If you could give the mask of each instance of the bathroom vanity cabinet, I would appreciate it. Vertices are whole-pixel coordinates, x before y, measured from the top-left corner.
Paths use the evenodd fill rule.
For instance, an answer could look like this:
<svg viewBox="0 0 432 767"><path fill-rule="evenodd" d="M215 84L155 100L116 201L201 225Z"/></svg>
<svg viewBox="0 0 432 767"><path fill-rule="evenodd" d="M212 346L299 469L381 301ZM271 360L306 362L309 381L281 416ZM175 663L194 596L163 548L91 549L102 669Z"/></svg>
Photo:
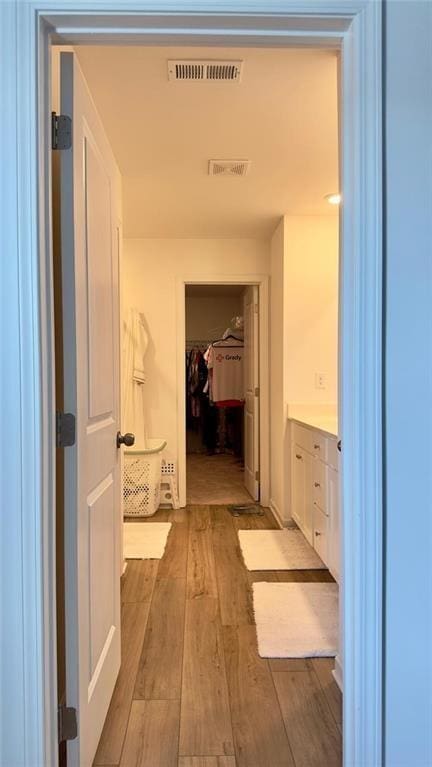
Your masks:
<svg viewBox="0 0 432 767"><path fill-rule="evenodd" d="M297 421L290 418L291 430L291 512L293 518L309 542L315 549L336 580L339 582L340 566L340 520L339 497L339 452L337 448L337 435Z"/></svg>

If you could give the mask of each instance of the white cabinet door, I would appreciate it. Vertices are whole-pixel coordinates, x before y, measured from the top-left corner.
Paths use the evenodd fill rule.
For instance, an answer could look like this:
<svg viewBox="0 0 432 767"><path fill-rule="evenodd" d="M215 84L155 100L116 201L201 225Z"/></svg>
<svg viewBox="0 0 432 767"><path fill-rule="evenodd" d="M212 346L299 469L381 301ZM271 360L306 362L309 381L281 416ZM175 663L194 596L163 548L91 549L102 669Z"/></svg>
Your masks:
<svg viewBox="0 0 432 767"><path fill-rule="evenodd" d="M317 553L325 565L328 567L328 555L329 537L328 533L329 523L328 517L316 506L314 509L314 547Z"/></svg>
<svg viewBox="0 0 432 767"><path fill-rule="evenodd" d="M245 486L254 500L259 500L260 491L259 480L259 359L258 350L259 328L259 319L258 286L251 286L246 289L244 296L244 320L245 324L244 341L244 369L245 391L245 413L244 417L245 437Z"/></svg>
<svg viewBox="0 0 432 767"><path fill-rule="evenodd" d="M294 520L301 529L303 528L304 520L305 494L306 490L305 485L305 478L306 470L305 453L297 444L293 443L291 449L292 461L291 459L292 466L291 470L292 484L292 515Z"/></svg>
<svg viewBox="0 0 432 767"><path fill-rule="evenodd" d="M313 514L314 510L313 499L313 483L312 479L313 475L313 466L315 459L306 452L304 457L305 465L305 496L304 505L303 528L303 533L311 545L313 545Z"/></svg>
<svg viewBox="0 0 432 767"><path fill-rule="evenodd" d="M328 563L329 569L336 581L339 582L340 572L340 543L341 539L340 532L339 484L339 475L337 471L329 466L327 469L327 493L330 531L328 548L329 554L329 559Z"/></svg>
<svg viewBox="0 0 432 767"><path fill-rule="evenodd" d="M118 171L106 136L74 53L61 53L61 112L72 117L72 149L61 151L61 195L65 408L76 415L76 445L65 449L65 580L67 705L78 709L78 738L68 742L68 766L91 767L120 666L120 452L115 444L119 423L119 271L117 238L118 204L120 196Z"/></svg>
<svg viewBox="0 0 432 767"><path fill-rule="evenodd" d="M302 531L309 542L313 545L312 531L313 529L313 509L312 486L312 460L311 456L296 444L292 444L292 516Z"/></svg>

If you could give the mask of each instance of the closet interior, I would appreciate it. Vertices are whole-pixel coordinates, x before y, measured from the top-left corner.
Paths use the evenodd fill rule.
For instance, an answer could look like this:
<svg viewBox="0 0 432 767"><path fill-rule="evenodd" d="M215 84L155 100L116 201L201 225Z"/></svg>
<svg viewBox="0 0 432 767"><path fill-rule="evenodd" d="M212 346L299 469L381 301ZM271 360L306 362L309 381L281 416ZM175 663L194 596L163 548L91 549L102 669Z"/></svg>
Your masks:
<svg viewBox="0 0 432 767"><path fill-rule="evenodd" d="M244 285L185 285L185 296L186 348L185 352L187 488L188 503L245 503L253 501L244 485L244 419L246 392L244 369L245 358Z"/></svg>

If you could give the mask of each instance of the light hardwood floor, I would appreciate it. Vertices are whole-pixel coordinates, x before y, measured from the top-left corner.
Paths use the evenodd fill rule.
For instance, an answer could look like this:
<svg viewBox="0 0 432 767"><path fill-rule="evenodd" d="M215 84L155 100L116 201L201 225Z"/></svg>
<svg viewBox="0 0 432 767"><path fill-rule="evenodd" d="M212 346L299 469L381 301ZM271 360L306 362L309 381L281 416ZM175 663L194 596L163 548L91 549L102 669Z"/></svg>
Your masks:
<svg viewBox="0 0 432 767"><path fill-rule="evenodd" d="M309 571L248 573L244 566L238 542L237 529L276 528L276 522L268 510L264 516L232 517L224 506L201 505L175 511L161 511L143 523L169 520L173 523L164 557L159 561L130 561L122 580L122 666L94 763L106 767L336 767L342 765L341 746L341 695L332 677L333 659L296 660L264 660L258 657L252 605L251 583L255 581L302 581L333 580L327 571Z"/></svg>

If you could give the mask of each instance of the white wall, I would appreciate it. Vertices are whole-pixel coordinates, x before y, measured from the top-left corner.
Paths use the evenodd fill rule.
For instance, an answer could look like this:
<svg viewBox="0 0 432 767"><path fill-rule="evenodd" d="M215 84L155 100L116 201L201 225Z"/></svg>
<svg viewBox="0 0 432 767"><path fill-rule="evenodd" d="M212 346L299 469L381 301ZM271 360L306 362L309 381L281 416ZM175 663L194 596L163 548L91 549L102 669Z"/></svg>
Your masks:
<svg viewBox="0 0 432 767"><path fill-rule="evenodd" d="M386 197L385 296L385 412L384 433L385 455L385 622L384 677L385 767L425 767L432 764L432 380L432 320L431 307L432 283L432 4L428 2L388 2L386 9L385 93L386 165L385 190Z"/></svg>
<svg viewBox="0 0 432 767"><path fill-rule="evenodd" d="M179 278L205 278L217 281L217 275L244 276L246 282L248 274L269 274L269 248L267 243L255 240L242 240L220 239L215 240L165 239L147 239L143 240L125 240L123 251L123 306L125 312L130 307L139 308L146 320L150 339L146 365L147 374L145 411L148 436L165 438L168 442L168 449L176 458L177 452L178 419L177 406L177 384L178 378L176 336L177 283Z"/></svg>
<svg viewBox="0 0 432 767"><path fill-rule="evenodd" d="M189 296L186 297L186 340L214 340L222 336L223 332L230 326L230 321L234 316L243 314L242 297L229 295L227 296L209 296L205 297Z"/></svg>
<svg viewBox="0 0 432 767"><path fill-rule="evenodd" d="M303 409L319 406L335 411L337 403L338 349L338 215L323 216L285 216L281 220L271 240L271 341L270 346L271 366L271 501L274 509L282 519L287 520L290 515L290 438L287 417L288 406L301 405ZM315 384L316 372L325 372L327 379L326 389L318 389Z"/></svg>
<svg viewBox="0 0 432 767"><path fill-rule="evenodd" d="M338 215L323 216L286 216L285 221L285 244L286 250L284 282L285 288L285 324L287 336L286 347L286 400L291 405L302 403L310 405L337 405L338 357L338 225ZM316 388L315 373L325 373L327 382L325 389Z"/></svg>

